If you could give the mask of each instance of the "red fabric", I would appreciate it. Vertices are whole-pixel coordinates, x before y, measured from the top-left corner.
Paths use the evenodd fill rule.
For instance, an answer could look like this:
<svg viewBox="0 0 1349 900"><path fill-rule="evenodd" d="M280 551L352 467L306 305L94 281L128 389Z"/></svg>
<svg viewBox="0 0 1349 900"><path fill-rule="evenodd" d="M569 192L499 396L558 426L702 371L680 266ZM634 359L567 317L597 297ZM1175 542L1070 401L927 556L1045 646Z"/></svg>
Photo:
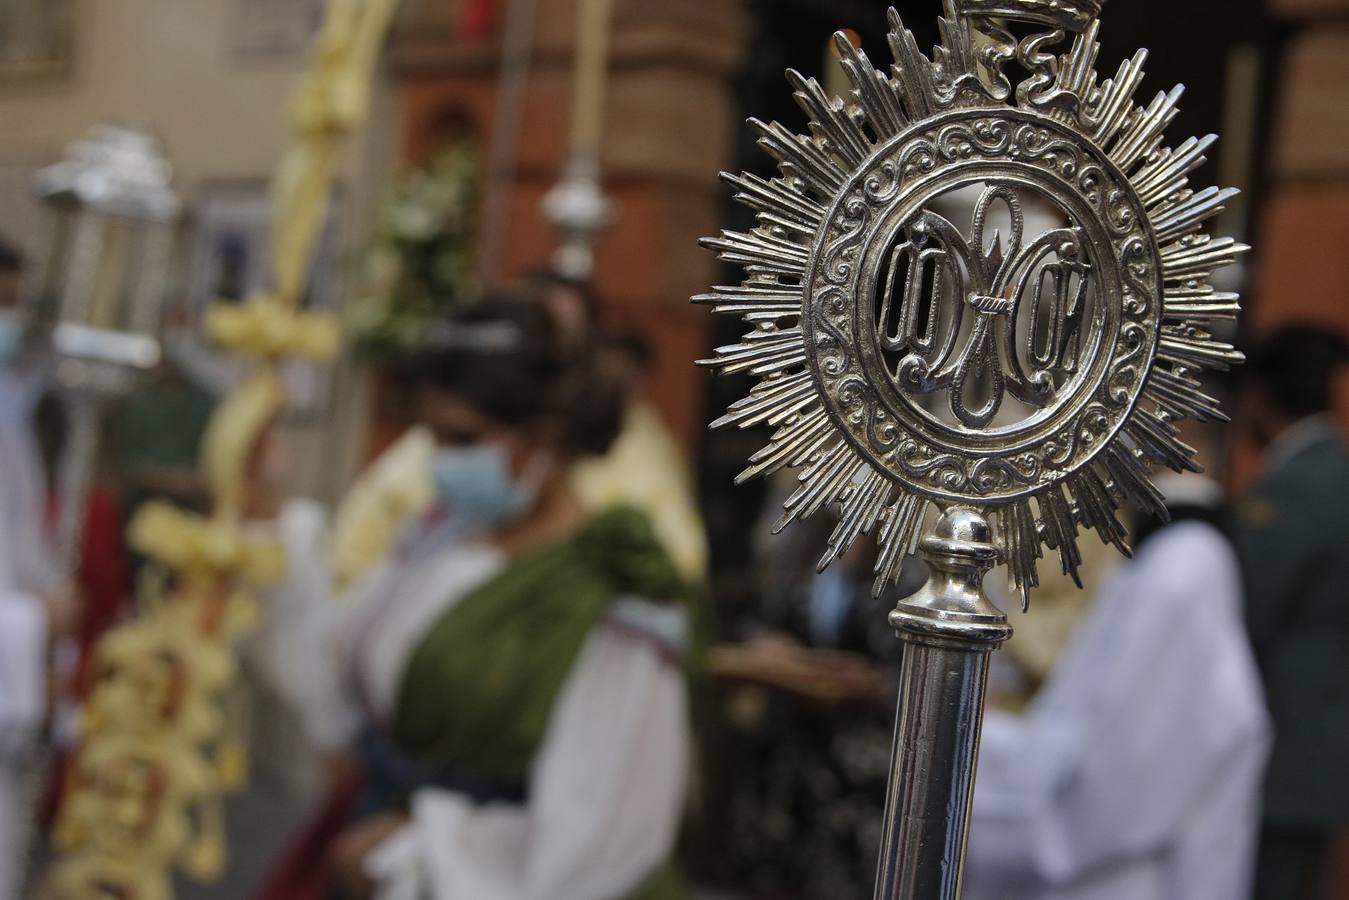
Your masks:
<svg viewBox="0 0 1349 900"><path fill-rule="evenodd" d="M121 619L127 609L132 585L131 569L125 546L122 504L117 494L108 488L95 485L87 494L80 569L75 581L83 599L79 632L76 638L80 654L72 688L76 697L84 697L90 687L90 665L93 647L99 637ZM45 528L52 533L60 514L57 496L53 493L48 495Z"/></svg>
<svg viewBox="0 0 1349 900"><path fill-rule="evenodd" d="M323 806L287 850L268 878L255 900L325 900L329 897L333 874L330 862L330 852L333 845L349 824L363 787L363 780L359 770L354 766L344 768L335 778Z"/></svg>
<svg viewBox="0 0 1349 900"><path fill-rule="evenodd" d="M466 0L459 22L459 38L467 42L476 42L485 39L494 30L497 20L497 0Z"/></svg>
<svg viewBox="0 0 1349 900"><path fill-rule="evenodd" d="M77 695L83 697L90 687L92 649L99 637L122 618L131 590L130 566L124 549L123 520L121 505L115 494L106 488L95 487L89 493L81 564L78 581L84 600L79 637L81 655L75 685Z"/></svg>
<svg viewBox="0 0 1349 900"><path fill-rule="evenodd" d="M116 494L106 488L95 486L88 493L81 562L77 583L83 599L79 632L76 636L79 655L70 683L64 686L69 699L82 701L93 687L93 651L98 639L124 616L131 590L131 571L124 547L122 506ZM40 820L47 825L54 821L63 798L69 765L78 750L73 747L56 747L47 781L40 803ZM48 523L56 521L57 508L56 497L49 497L47 513Z"/></svg>

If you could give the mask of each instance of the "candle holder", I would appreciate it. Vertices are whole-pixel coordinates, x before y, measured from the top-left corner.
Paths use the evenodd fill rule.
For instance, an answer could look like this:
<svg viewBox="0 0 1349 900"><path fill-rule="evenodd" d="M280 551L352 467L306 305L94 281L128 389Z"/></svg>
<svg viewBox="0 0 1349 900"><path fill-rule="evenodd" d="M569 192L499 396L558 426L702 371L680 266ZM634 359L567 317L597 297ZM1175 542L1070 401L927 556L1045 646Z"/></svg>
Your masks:
<svg viewBox="0 0 1349 900"><path fill-rule="evenodd" d="M600 175L603 112L605 99L613 0L582 0L578 13L571 116L571 150L560 179L543 199L544 216L559 233L560 245L553 258L554 268L561 274L578 281L589 281L594 267L594 248L599 235L615 221L616 213L612 202L604 195Z"/></svg>
<svg viewBox="0 0 1349 900"><path fill-rule="evenodd" d="M567 163L561 180L545 195L543 203L545 216L559 233L560 245L553 258L554 268L561 274L579 281L589 280L594 266L594 249L597 237L616 220L613 204L605 197L599 177L599 168L594 159L587 156L576 156Z"/></svg>
<svg viewBox="0 0 1349 900"><path fill-rule="evenodd" d="M1212 337L1211 323L1237 316L1237 297L1212 288L1211 277L1248 248L1202 231L1236 191L1189 188L1189 175L1203 163L1214 136L1166 147L1163 133L1175 115L1181 88L1136 103L1146 52L1135 55L1104 81L1095 74L1102 0L945 0L938 48L930 59L891 9L892 69L878 68L841 33L836 40L852 91L838 98L794 70L786 76L811 124L808 135L751 119L761 145L779 162L779 177L723 176L757 216L756 227L705 241L723 260L744 267L746 281L693 298L751 326L740 343L718 349L707 367L760 379L713 427L772 427L773 435L739 479L797 467L800 483L776 528L829 509L840 515L820 564L821 570L866 535L876 536L876 594L896 581L906 557L919 553L933 573L925 589L899 602L890 619L905 646L894 754L876 896L885 900L954 900L959 894L990 652L1011 634L1005 617L984 595L983 576L998 563L1027 606L1045 550L1054 551L1064 573L1077 578L1079 528L1129 553L1120 510L1127 503L1166 515L1149 466L1198 470L1193 451L1179 439L1178 419L1226 419L1196 378L1202 370L1238 363L1242 355ZM978 196L968 220L940 212L968 194ZM1030 234L1028 210L1054 225Z"/></svg>

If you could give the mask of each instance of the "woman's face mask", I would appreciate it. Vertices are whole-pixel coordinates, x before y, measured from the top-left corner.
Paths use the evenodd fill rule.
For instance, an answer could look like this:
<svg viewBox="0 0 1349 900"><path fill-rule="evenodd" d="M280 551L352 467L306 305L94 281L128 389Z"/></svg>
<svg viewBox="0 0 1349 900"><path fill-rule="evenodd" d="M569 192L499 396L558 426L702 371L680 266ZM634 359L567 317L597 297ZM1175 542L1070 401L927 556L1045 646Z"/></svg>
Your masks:
<svg viewBox="0 0 1349 900"><path fill-rule="evenodd" d="M424 388L418 399L419 417L436 437L439 446L431 460L431 475L439 504L467 530L487 530L517 521L534 508L547 468L546 457L525 444L520 447L520 453L528 453L530 460L519 477L513 473L511 446L514 442L501 426L488 420L454 393Z"/></svg>
<svg viewBox="0 0 1349 900"><path fill-rule="evenodd" d="M532 508L537 498L538 488L537 479L529 477L529 471L519 480L512 475L510 461L505 449L493 442L459 446L445 446L438 449L432 460L432 476L438 499L448 512L460 519L468 528L490 528L511 523L521 518Z"/></svg>

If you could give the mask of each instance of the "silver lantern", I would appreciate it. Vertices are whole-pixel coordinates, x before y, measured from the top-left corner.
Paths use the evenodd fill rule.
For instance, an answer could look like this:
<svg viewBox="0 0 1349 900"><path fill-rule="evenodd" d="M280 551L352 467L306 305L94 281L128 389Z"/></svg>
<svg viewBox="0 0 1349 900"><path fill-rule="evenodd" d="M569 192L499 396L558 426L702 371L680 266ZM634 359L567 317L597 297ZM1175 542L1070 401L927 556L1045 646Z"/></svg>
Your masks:
<svg viewBox="0 0 1349 900"><path fill-rule="evenodd" d="M77 567L84 501L97 453L98 426L104 402L126 395L142 374L156 367L162 354L157 337L166 290L175 230L182 204L170 185L172 172L156 138L140 129L100 124L69 145L63 160L36 173L35 191L53 212L54 229L48 265L39 283L38 312L53 321L52 346L58 382L65 393L69 412L69 437L60 478L61 516L57 531L57 562L64 574L72 577Z"/></svg>

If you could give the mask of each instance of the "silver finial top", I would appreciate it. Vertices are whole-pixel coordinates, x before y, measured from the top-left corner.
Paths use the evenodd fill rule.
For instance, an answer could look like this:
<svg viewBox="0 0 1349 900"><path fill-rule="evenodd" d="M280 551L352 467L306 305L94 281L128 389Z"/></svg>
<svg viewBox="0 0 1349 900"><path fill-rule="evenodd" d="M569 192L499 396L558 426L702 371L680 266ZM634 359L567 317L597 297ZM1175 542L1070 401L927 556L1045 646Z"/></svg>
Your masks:
<svg viewBox="0 0 1349 900"><path fill-rule="evenodd" d="M1137 103L1146 54L1141 51L1102 80L1096 71L1099 0L946 0L940 45L929 58L891 9L893 67L878 67L845 40L838 44L853 91L839 99L796 71L787 76L812 124L808 135L752 120L763 147L779 161L780 177L727 176L739 200L758 212L757 227L705 241L723 260L744 266L746 281L694 298L749 323L741 343L720 348L706 366L761 379L716 425L775 430L741 478L799 467L800 489L787 501L780 527L830 507L841 514L821 566L873 532L879 545L876 590L895 579L934 510L969 507L991 524L1014 587L1028 594L1046 547L1057 552L1063 571L1075 575L1081 559L1076 542L1080 527L1128 552L1120 508L1130 502L1161 512L1161 496L1150 480L1149 464L1198 469L1176 426L1177 420L1223 418L1214 400L1200 391L1199 373L1240 361L1242 355L1213 337L1212 321L1236 317L1237 297L1213 289L1210 278L1247 248L1203 231L1235 191L1190 188L1189 175L1203 163L1213 135L1167 146L1164 131L1176 114L1180 88ZM994 15L1044 25L1048 31L1015 36Z"/></svg>

